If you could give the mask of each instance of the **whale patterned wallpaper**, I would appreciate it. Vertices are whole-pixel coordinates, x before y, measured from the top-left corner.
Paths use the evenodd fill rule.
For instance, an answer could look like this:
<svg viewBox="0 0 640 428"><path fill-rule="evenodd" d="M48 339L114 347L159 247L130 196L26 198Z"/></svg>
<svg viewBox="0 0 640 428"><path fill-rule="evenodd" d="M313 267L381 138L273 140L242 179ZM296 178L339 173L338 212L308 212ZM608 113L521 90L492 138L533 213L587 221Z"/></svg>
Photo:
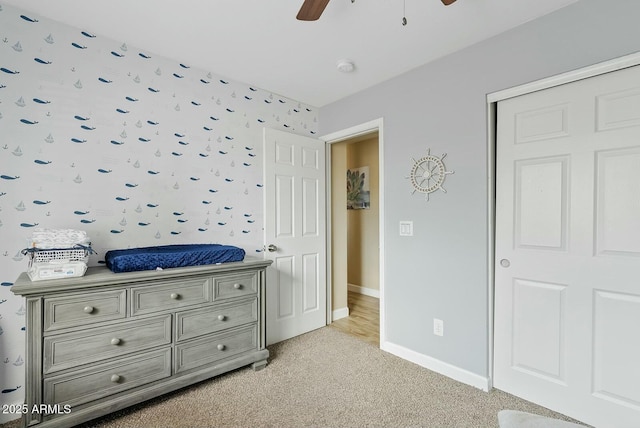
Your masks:
<svg viewBox="0 0 640 428"><path fill-rule="evenodd" d="M25 309L21 298L11 294L10 287L29 261L21 254L34 227L79 229L87 232L97 253L90 258L89 265L99 265L108 249L184 243L221 243L243 247L250 256L262 251L262 127L276 128L309 136L317 131L317 114L314 108L171 59L162 58L121 41L103 38L87 29L76 29L0 3L0 404L22 402ZM19 416L1 414L0 422Z"/></svg>

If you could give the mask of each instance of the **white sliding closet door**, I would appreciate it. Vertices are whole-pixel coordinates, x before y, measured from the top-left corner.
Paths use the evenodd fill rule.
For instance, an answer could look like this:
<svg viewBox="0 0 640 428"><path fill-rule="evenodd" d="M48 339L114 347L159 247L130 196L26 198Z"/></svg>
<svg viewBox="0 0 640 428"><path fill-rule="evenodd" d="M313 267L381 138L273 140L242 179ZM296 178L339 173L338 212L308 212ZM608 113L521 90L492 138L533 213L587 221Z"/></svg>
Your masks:
<svg viewBox="0 0 640 428"><path fill-rule="evenodd" d="M640 67L633 67L498 102L497 146L494 385L498 388L599 427L640 427Z"/></svg>

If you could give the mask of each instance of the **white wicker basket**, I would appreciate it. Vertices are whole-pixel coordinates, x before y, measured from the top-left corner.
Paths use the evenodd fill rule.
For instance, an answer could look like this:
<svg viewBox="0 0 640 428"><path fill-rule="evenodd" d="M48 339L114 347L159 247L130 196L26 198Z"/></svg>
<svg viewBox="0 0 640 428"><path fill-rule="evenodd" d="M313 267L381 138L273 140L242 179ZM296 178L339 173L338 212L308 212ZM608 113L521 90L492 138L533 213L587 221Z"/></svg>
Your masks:
<svg viewBox="0 0 640 428"><path fill-rule="evenodd" d="M92 251L91 247L80 247L57 249L50 249L42 250L35 248L25 249L24 253L29 255L28 275L32 281L76 277L83 276L86 272L89 255Z"/></svg>

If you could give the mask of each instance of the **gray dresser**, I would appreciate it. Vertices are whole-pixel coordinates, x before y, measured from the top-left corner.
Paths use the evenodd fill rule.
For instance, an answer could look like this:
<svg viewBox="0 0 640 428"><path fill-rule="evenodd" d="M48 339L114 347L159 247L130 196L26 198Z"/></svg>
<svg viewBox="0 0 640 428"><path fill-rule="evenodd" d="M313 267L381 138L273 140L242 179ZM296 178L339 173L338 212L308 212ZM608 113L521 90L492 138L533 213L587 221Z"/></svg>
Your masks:
<svg viewBox="0 0 640 428"><path fill-rule="evenodd" d="M26 298L26 362L25 409L30 410L23 415L23 425L43 427L54 426L71 426L112 412L208 378L250 364L257 370L265 367L269 353L265 346L265 288L266 268L272 261L246 259L240 262L153 271L114 273L104 267L89 267L84 277L32 282L24 272L14 284L11 291Z"/></svg>

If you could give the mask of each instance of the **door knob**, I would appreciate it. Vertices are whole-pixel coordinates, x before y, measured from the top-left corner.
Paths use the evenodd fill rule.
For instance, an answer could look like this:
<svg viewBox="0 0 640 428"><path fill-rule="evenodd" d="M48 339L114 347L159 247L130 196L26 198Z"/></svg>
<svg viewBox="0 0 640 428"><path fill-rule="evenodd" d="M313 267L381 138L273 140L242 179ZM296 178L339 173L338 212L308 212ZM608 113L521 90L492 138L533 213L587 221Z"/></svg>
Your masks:
<svg viewBox="0 0 640 428"><path fill-rule="evenodd" d="M507 259L501 259L500 261L500 265L504 268L508 268L510 265L510 261Z"/></svg>
<svg viewBox="0 0 640 428"><path fill-rule="evenodd" d="M274 252L278 249L276 245L272 244L269 244L266 248L266 250L270 252Z"/></svg>

